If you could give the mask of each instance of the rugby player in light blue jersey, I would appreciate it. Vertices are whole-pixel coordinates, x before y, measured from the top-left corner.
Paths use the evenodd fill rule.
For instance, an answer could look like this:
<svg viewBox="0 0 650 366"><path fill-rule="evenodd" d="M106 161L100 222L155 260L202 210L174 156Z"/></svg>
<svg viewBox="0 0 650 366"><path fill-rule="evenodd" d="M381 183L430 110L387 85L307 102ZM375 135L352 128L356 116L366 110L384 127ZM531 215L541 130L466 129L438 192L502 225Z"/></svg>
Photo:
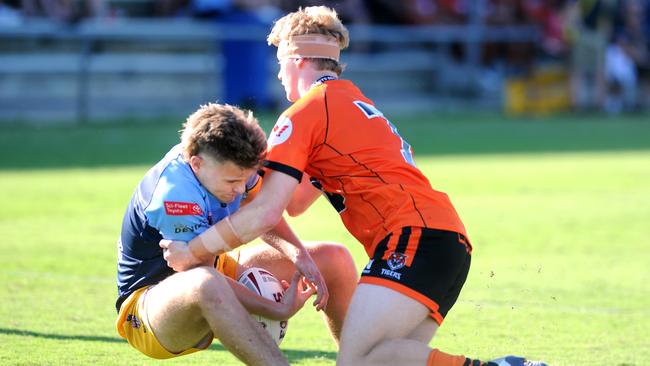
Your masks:
<svg viewBox="0 0 650 366"><path fill-rule="evenodd" d="M265 244L222 253L196 267L177 273L164 261L167 253L158 243L162 240L189 241L221 220L225 220L252 196L262 183L258 171L265 156L266 136L252 115L230 105L209 104L202 107L188 118L181 135L181 143L173 147L162 160L149 170L137 186L124 216L118 248L118 290L116 327L119 334L135 348L150 357L164 359L192 353L205 348L216 338L239 359L248 365L286 365L287 361L269 335L249 317L249 312L273 319L284 320L296 313L313 293L317 294L314 304L317 310L324 309L326 323L337 344L344 317L357 281L357 275L353 260L345 247L335 243L307 243L303 245L283 219L272 231L261 236ZM282 301L278 303L254 294L236 281L239 274L248 267L263 267L285 282L288 287Z"/></svg>

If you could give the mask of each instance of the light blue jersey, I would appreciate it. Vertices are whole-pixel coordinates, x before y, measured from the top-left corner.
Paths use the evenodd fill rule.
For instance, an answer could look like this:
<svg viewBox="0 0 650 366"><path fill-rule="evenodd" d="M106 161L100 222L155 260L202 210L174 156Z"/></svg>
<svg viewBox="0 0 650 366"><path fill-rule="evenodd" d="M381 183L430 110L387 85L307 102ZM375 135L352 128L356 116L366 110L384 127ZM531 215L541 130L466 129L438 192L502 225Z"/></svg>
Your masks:
<svg viewBox="0 0 650 366"><path fill-rule="evenodd" d="M139 288L157 283L175 272L168 267L158 242L162 239L189 241L217 222L238 210L243 197L239 195L230 203L221 202L204 188L195 176L189 164L183 160L181 146L176 144L161 161L149 170L140 182L133 195L124 217L120 243L118 250L118 299L116 305L118 311L121 304L131 293ZM246 192L250 191L259 181L259 175L253 175L246 184Z"/></svg>

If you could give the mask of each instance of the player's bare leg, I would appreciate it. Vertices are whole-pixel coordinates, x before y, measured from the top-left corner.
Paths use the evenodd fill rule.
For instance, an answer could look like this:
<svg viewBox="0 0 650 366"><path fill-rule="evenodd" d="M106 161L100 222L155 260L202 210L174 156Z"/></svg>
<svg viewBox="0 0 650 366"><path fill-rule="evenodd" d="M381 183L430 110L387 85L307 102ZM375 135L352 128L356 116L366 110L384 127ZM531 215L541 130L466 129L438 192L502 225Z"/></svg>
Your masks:
<svg viewBox="0 0 650 366"><path fill-rule="evenodd" d="M337 359L337 366L399 365L404 366L460 366L472 364L479 364L487 366L548 366L541 361L530 361L523 357L509 356L486 362L470 359L460 355L451 355L429 347L429 343L439 327L429 315L429 309L415 300L389 288L367 284L360 284L352 299L344 325L339 353Z"/></svg>
<svg viewBox="0 0 650 366"><path fill-rule="evenodd" d="M321 272L324 278L329 291L329 299L327 307L324 312L324 319L333 338L339 344L344 319L358 280L357 271L353 260L348 250L342 244L318 242L303 242ZM291 277L295 271L293 264L274 249L266 245L259 245L241 249L239 263L243 268L258 267L267 269L279 279L290 281Z"/></svg>
<svg viewBox="0 0 650 366"><path fill-rule="evenodd" d="M337 365L346 366L387 365L414 365L425 366L431 350L428 346L429 339L423 339L430 333L432 337L435 330L426 329L432 327L428 321L429 311L424 305L402 294L387 288L368 284L359 284L349 307L342 334L340 350L337 359ZM419 339L411 339L410 336ZM372 323L372 327L367 326Z"/></svg>
<svg viewBox="0 0 650 366"><path fill-rule="evenodd" d="M439 326L431 317L427 317L422 323L407 336L408 339L416 340L428 344L432 340Z"/></svg>
<svg viewBox="0 0 650 366"><path fill-rule="evenodd" d="M288 365L288 362L275 343L264 329L253 321L249 314L237 299L224 277L214 269L209 267L202 267L175 274L150 289L146 295L145 306L150 326L161 344L170 352L177 353L193 347L204 348L212 336L217 337L226 348L247 365Z"/></svg>

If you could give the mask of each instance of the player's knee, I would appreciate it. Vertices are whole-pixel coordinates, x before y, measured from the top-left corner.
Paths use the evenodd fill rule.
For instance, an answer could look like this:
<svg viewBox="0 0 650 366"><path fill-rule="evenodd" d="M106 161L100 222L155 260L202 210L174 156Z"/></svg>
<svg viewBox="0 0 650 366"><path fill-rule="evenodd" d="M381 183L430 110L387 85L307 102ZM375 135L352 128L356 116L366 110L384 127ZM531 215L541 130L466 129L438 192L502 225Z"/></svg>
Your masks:
<svg viewBox="0 0 650 366"><path fill-rule="evenodd" d="M319 243L314 247L311 254L323 274L326 278L326 281L349 282L353 285L356 285L357 273L355 264L351 254L345 246L337 243Z"/></svg>
<svg viewBox="0 0 650 366"><path fill-rule="evenodd" d="M317 258L325 264L331 264L340 263L344 265L354 264L352 257L350 253L346 247L341 244L337 243L329 242L323 242L313 245L310 249L310 253L315 259Z"/></svg>
<svg viewBox="0 0 650 366"><path fill-rule="evenodd" d="M188 281L188 286L191 288L197 302L200 307L211 306L211 307L216 306L224 302L223 296L227 291L228 284L225 278L213 268L209 267L200 267L192 270L193 272L191 281Z"/></svg>

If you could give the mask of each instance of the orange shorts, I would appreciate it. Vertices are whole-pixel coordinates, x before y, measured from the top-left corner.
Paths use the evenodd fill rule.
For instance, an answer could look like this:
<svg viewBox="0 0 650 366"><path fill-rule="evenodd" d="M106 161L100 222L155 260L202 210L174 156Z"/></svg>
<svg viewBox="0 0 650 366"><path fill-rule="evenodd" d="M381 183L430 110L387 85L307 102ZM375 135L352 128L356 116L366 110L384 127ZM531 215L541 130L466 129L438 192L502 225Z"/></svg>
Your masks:
<svg viewBox="0 0 650 366"><path fill-rule="evenodd" d="M145 306L146 295L148 291L154 285L144 287L137 290L133 293L122 303L115 323L117 331L121 336L127 340L130 345L149 357L157 359L166 359L190 354L201 350L205 348L191 348L179 353L172 353L165 349L160 343L156 337L149 324ZM236 273L239 256L239 251L234 251L223 254L219 256L215 264L215 268L220 272L229 277L236 279ZM212 343L210 342L203 346L206 348Z"/></svg>

